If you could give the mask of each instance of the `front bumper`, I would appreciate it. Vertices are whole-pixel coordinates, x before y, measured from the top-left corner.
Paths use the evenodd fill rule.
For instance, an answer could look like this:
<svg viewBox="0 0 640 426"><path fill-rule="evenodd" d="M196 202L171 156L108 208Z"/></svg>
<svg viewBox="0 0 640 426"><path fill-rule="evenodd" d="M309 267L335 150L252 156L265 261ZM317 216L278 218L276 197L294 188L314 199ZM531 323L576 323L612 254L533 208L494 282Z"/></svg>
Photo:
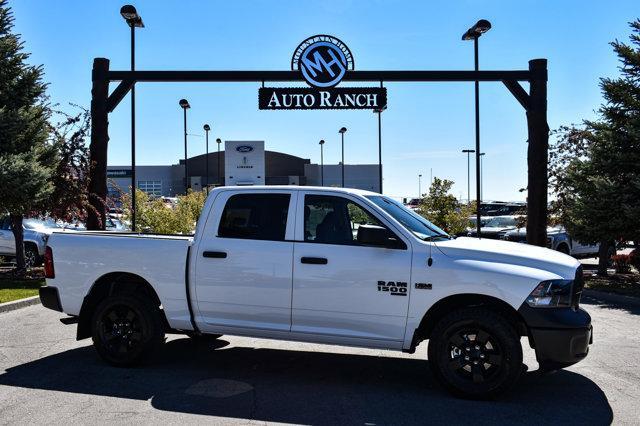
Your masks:
<svg viewBox="0 0 640 426"><path fill-rule="evenodd" d="M58 292L58 289L55 287L44 286L39 289L39 294L40 300L43 306L49 309L55 310L60 312L64 311L62 309Z"/></svg>
<svg viewBox="0 0 640 426"><path fill-rule="evenodd" d="M579 362L586 357L589 351L589 345L593 342L591 319L588 313L582 309L562 308L533 308L525 303L520 307L519 311L528 327L530 344L535 349L536 357L541 369L545 370L563 368Z"/></svg>

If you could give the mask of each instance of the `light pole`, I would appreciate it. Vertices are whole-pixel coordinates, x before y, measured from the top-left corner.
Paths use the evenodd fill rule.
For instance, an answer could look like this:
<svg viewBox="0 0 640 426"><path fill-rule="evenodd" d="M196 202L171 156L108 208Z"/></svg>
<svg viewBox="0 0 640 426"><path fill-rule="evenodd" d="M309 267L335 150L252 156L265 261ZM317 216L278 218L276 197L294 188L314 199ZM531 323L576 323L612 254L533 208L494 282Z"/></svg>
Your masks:
<svg viewBox="0 0 640 426"><path fill-rule="evenodd" d="M421 182L422 174L420 174L418 175L419 185L419 192L418 197L419 199L422 198L421 186Z"/></svg>
<svg viewBox="0 0 640 426"><path fill-rule="evenodd" d="M324 182L323 169L324 168L323 161L323 146L325 143L325 141L324 140L320 140L319 143L321 150L321 166L320 170L321 178L321 186L324 186Z"/></svg>
<svg viewBox="0 0 640 426"><path fill-rule="evenodd" d="M188 175L187 152L187 111L190 107L189 102L185 99L181 99L179 102L180 107L183 109L184 137L184 149L185 171L185 195L189 187L190 187L188 179Z"/></svg>
<svg viewBox="0 0 640 426"><path fill-rule="evenodd" d="M476 170L476 198L477 204L476 209L477 235L479 239L481 235L480 229L481 227L480 212L480 191L480 138L479 115L479 82L476 78L475 83L475 132ZM491 29L491 25L489 21L483 19L478 21L475 25L467 30L462 36L462 40L474 40L474 70L479 71L478 48L478 41L479 37L490 29Z"/></svg>
<svg viewBox="0 0 640 426"><path fill-rule="evenodd" d="M132 189L131 194L132 208L132 217L131 224L133 233L136 231L136 174L135 151L135 82L131 88L131 169ZM126 5L121 8L120 13L130 28L130 39L131 71L135 71L135 28L143 28L144 26L142 19L138 14L135 7L131 5Z"/></svg>
<svg viewBox="0 0 640 426"><path fill-rule="evenodd" d="M209 176L209 163L208 158L209 148L208 150L209 144L208 145L210 127L207 123L202 127L205 131L206 143L206 154L205 158L206 164L206 191L208 194Z"/></svg>
<svg viewBox="0 0 640 426"><path fill-rule="evenodd" d="M222 142L220 138L217 138L216 141L218 149L217 154L217 182L220 187L221 185L221 181L220 174L221 176L220 165L220 148L221 142Z"/></svg>
<svg viewBox="0 0 640 426"><path fill-rule="evenodd" d="M339 131L341 135L342 145L342 153L341 172L341 176L342 188L346 187L345 186L345 181L344 166L345 168L344 161L344 134L347 130L346 127L342 127Z"/></svg>
<svg viewBox="0 0 640 426"><path fill-rule="evenodd" d="M481 160L480 165L480 199L482 202L483 196L483 161L482 161L485 155L485 153L483 152L479 154Z"/></svg>
<svg viewBox="0 0 640 426"><path fill-rule="evenodd" d="M379 176L379 191L382 195L383 190L382 189L383 182L382 175L382 150L381 127L381 116L382 112L386 109L386 104L384 107L374 110L374 113L377 113L378 117L378 146L379 162L378 166Z"/></svg>
<svg viewBox="0 0 640 426"><path fill-rule="evenodd" d="M475 150L469 149L463 149L462 152L467 154L467 164L468 168L467 173L468 180L467 184L468 188L468 195L467 202L470 203L470 155L471 153L475 153Z"/></svg>

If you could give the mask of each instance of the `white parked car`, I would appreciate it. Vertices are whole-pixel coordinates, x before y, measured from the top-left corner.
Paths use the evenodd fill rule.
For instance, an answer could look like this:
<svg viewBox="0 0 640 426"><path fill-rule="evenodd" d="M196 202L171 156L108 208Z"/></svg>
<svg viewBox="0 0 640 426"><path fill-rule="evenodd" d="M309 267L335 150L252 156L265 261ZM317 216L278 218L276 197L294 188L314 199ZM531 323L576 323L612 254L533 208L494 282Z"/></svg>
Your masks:
<svg viewBox="0 0 640 426"><path fill-rule="evenodd" d="M25 262L27 267L31 267L41 265L45 251L45 247L50 234L55 231L63 231L63 228L58 225L54 220L50 219L25 218L23 221L23 231ZM11 258L15 258L16 252L15 238L12 230L10 218L8 216L4 218L0 217L0 256Z"/></svg>
<svg viewBox="0 0 640 426"><path fill-rule="evenodd" d="M120 367L135 364L154 354L163 343L165 332L183 333L196 338L215 337L225 334L414 352L419 343L429 339L428 362L438 382L456 395L475 398L492 397L508 390L523 372L521 336L527 336L542 369L556 369L578 362L587 355L592 336L591 319L579 306L583 283L580 265L575 259L552 250L504 241L452 237L390 197L360 190L307 187L219 187L210 192L193 237L86 232L51 235L44 262L48 285L39 291L43 306L73 315L78 322L77 339L91 337L98 354L107 362Z"/></svg>
<svg viewBox="0 0 640 426"><path fill-rule="evenodd" d="M599 255L599 244L584 244L570 237L564 227L561 226L547 227L547 247L572 256L576 258L595 257ZM526 243L526 228L520 228L505 232L501 237L503 240ZM615 247L612 247L610 252L610 256L615 254Z"/></svg>
<svg viewBox="0 0 640 426"><path fill-rule="evenodd" d="M498 239L508 231L517 229L521 216L515 215L508 215L504 216L496 216L492 217L483 224L480 229L480 234L481 238ZM477 237L477 229L471 228L467 234L470 237Z"/></svg>

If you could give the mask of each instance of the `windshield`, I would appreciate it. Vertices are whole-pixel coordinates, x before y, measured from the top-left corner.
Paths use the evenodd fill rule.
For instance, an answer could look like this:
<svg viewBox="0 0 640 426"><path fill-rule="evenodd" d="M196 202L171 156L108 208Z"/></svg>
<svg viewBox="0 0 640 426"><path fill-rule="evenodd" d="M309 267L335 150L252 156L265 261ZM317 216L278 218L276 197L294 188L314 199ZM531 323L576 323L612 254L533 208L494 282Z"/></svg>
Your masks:
<svg viewBox="0 0 640 426"><path fill-rule="evenodd" d="M23 224L24 228L32 230L40 228L61 228L53 219L39 220L41 219L24 219Z"/></svg>
<svg viewBox="0 0 640 426"><path fill-rule="evenodd" d="M367 198L390 215L417 237L423 240L432 240L436 238L440 238L449 239L449 236L442 230L421 216L407 208L401 203L392 199L382 196L367 196Z"/></svg>
<svg viewBox="0 0 640 426"><path fill-rule="evenodd" d="M515 217L495 217L487 222L485 225L487 227L513 227L517 226L517 222Z"/></svg>

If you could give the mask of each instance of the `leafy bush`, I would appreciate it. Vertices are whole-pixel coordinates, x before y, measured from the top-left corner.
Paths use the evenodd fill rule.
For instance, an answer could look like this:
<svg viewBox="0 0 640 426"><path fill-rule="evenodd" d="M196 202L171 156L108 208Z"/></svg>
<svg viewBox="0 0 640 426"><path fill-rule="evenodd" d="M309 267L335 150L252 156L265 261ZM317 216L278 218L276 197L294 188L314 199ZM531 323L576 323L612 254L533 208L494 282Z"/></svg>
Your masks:
<svg viewBox="0 0 640 426"><path fill-rule="evenodd" d="M613 262L615 269L617 273L626 273L630 272L630 256L625 254L618 254L620 255L615 255L610 258Z"/></svg>
<svg viewBox="0 0 640 426"><path fill-rule="evenodd" d="M145 233L168 234L193 234L198 219L203 208L206 197L205 192L195 192L190 190L186 195L177 197L177 203L174 205L166 204L162 199L151 199L148 194L138 189L136 191L136 222L137 230ZM122 198L123 202L123 220L130 222L132 218L131 209L131 198L129 194L124 194Z"/></svg>
<svg viewBox="0 0 640 426"><path fill-rule="evenodd" d="M449 193L454 183L453 181L434 177L428 193L421 200L417 212L440 228L453 235L458 235L465 232L467 228L471 226L471 222L469 218L475 209L473 204L464 204L459 202L454 195Z"/></svg>

